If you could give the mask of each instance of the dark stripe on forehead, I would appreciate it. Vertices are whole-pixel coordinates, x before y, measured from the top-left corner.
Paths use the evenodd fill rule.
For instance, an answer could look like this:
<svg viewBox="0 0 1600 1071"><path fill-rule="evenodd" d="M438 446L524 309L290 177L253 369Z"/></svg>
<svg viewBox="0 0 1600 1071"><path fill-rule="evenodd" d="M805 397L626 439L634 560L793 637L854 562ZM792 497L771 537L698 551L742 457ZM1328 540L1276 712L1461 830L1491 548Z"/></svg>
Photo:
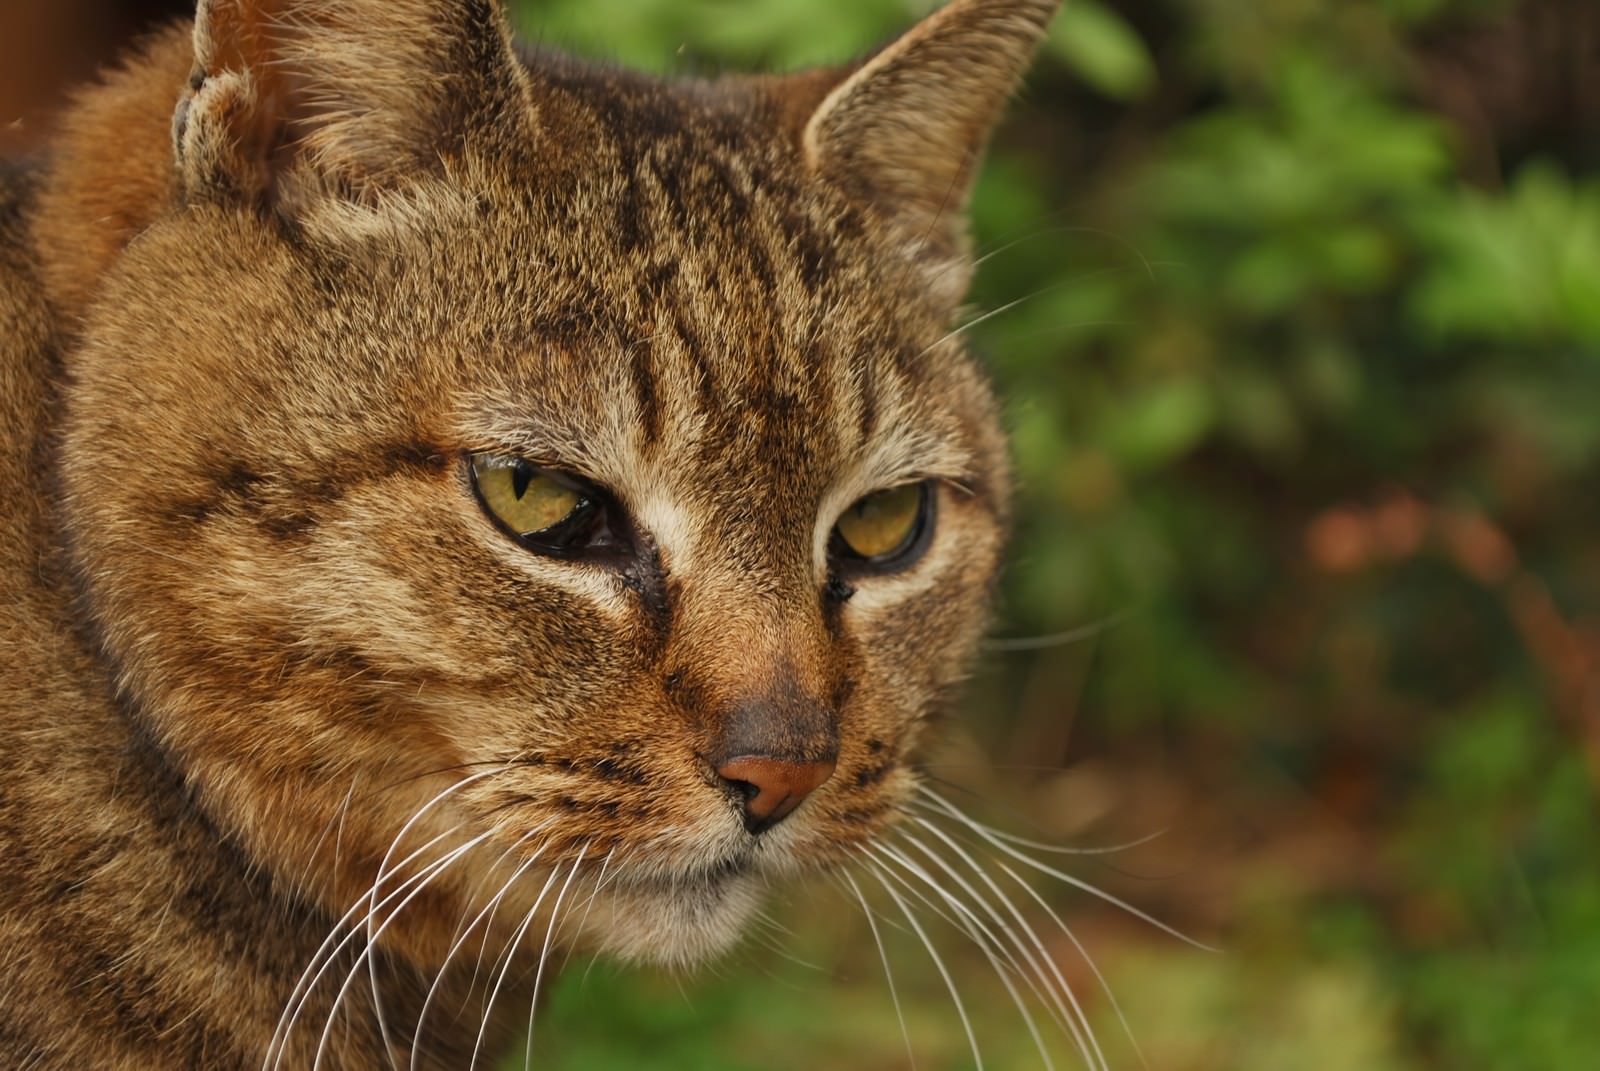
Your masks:
<svg viewBox="0 0 1600 1071"><path fill-rule="evenodd" d="M865 443L871 440L877 431L879 415L877 380L863 367L858 364L856 376L858 385L857 395L859 399L858 416L858 430L861 442Z"/></svg>
<svg viewBox="0 0 1600 1071"><path fill-rule="evenodd" d="M708 358L704 343L696 326L690 321L682 307L675 307L672 311L673 330L694 368L695 399L700 412L709 414L719 411L723 403L716 376Z"/></svg>
<svg viewBox="0 0 1600 1071"><path fill-rule="evenodd" d="M654 431L647 431L646 442L653 441L660 436L662 416L659 406L661 360L655 349L667 342L668 333L675 338L690 366L684 371L693 389L693 403L703 414L716 412L721 403L720 393L701 333L689 316L689 300L677 262L666 258L645 271L636 291L636 301L644 323L654 328L651 339L641 344L652 348L648 358L634 353L635 391L641 391L638 366L643 362L647 372L652 372L653 395L658 405ZM684 375L668 377L668 382L682 382Z"/></svg>
<svg viewBox="0 0 1600 1071"><path fill-rule="evenodd" d="M646 446L652 446L660 439L662 415L657 389L657 380L654 368L654 347L648 343L642 342L631 346L629 366L636 402L638 406L643 440Z"/></svg>

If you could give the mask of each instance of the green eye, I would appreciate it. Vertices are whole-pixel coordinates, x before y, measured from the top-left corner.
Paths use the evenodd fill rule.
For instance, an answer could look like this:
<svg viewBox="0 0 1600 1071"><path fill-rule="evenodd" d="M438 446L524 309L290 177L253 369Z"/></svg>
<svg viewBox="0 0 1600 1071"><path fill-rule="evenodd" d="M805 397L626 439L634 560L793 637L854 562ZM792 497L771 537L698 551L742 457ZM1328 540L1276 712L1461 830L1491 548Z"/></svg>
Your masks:
<svg viewBox="0 0 1600 1071"><path fill-rule="evenodd" d="M490 454L474 454L471 459L473 481L484 508L505 527L518 536L530 536L546 533L572 518L590 504L585 496L568 482L525 460Z"/></svg>
<svg viewBox="0 0 1600 1071"><path fill-rule="evenodd" d="M914 549L927 527L930 499L929 488L926 482L904 485L875 493L858 500L840 517L835 526L836 550L842 550L845 557L858 559L875 564L890 564Z"/></svg>

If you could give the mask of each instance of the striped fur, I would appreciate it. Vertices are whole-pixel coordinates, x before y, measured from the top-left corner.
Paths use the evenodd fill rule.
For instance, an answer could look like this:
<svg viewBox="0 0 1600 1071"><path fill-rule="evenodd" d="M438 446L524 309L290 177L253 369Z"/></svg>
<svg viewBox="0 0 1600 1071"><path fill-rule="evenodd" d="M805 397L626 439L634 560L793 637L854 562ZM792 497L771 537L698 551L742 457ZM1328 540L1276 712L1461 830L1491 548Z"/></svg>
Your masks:
<svg viewBox="0 0 1600 1071"><path fill-rule="evenodd" d="M961 208L981 144L1055 3L958 0L864 64L836 70L673 83L516 51L490 0L204 0L195 26L174 28L80 97L45 168L0 183L0 585L0 1064L36 1068L388 1067L464 1068L519 1029L551 945L686 965L732 944L766 884L846 861L883 833L912 790L915 745L973 653L1000 552L1009 496L1005 452L988 386L951 329L968 271ZM637 533L634 557L613 568L541 557L505 539L473 501L465 458L487 449L577 472L616 497ZM798 697L826 710L839 743L838 772L786 822L755 838L704 757L731 717ZM829 575L827 535L843 509L873 491L924 478L937 484L936 529L926 555L905 571L840 585Z"/></svg>

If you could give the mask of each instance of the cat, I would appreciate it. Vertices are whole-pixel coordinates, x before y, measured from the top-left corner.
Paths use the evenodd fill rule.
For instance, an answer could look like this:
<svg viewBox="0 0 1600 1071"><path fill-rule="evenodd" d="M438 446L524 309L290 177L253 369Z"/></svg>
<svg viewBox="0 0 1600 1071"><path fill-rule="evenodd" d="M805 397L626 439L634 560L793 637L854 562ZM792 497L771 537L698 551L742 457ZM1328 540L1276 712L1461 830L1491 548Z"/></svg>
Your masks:
<svg viewBox="0 0 1600 1071"><path fill-rule="evenodd" d="M496 0L201 0L193 22L159 33L75 100L47 154L0 177L0 755L0 1065L34 1069L487 1067L525 1025L559 949L690 966L731 946L769 888L860 861L915 801L918 742L956 687L983 631L1011 508L1007 452L990 386L953 328L972 270L964 211L981 148L1057 7L1056 0L955 0L858 64L794 73L672 82L515 47Z"/></svg>

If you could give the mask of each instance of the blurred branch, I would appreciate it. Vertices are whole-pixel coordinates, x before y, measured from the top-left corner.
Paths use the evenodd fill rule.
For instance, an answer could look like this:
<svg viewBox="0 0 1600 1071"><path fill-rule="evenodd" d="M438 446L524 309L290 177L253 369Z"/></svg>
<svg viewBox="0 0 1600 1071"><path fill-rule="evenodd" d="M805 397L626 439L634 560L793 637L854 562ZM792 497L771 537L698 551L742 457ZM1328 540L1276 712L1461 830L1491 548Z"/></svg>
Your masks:
<svg viewBox="0 0 1600 1071"><path fill-rule="evenodd" d="M1480 584L1497 593L1532 662L1540 673L1558 716L1582 748L1593 782L1600 787L1600 638L1593 629L1567 619L1543 579L1525 567L1510 537L1483 512L1469 508L1430 505L1404 489L1389 492L1376 506L1342 505L1318 513L1306 527L1305 546L1314 563L1325 572L1346 573L1398 563L1432 549Z"/></svg>

